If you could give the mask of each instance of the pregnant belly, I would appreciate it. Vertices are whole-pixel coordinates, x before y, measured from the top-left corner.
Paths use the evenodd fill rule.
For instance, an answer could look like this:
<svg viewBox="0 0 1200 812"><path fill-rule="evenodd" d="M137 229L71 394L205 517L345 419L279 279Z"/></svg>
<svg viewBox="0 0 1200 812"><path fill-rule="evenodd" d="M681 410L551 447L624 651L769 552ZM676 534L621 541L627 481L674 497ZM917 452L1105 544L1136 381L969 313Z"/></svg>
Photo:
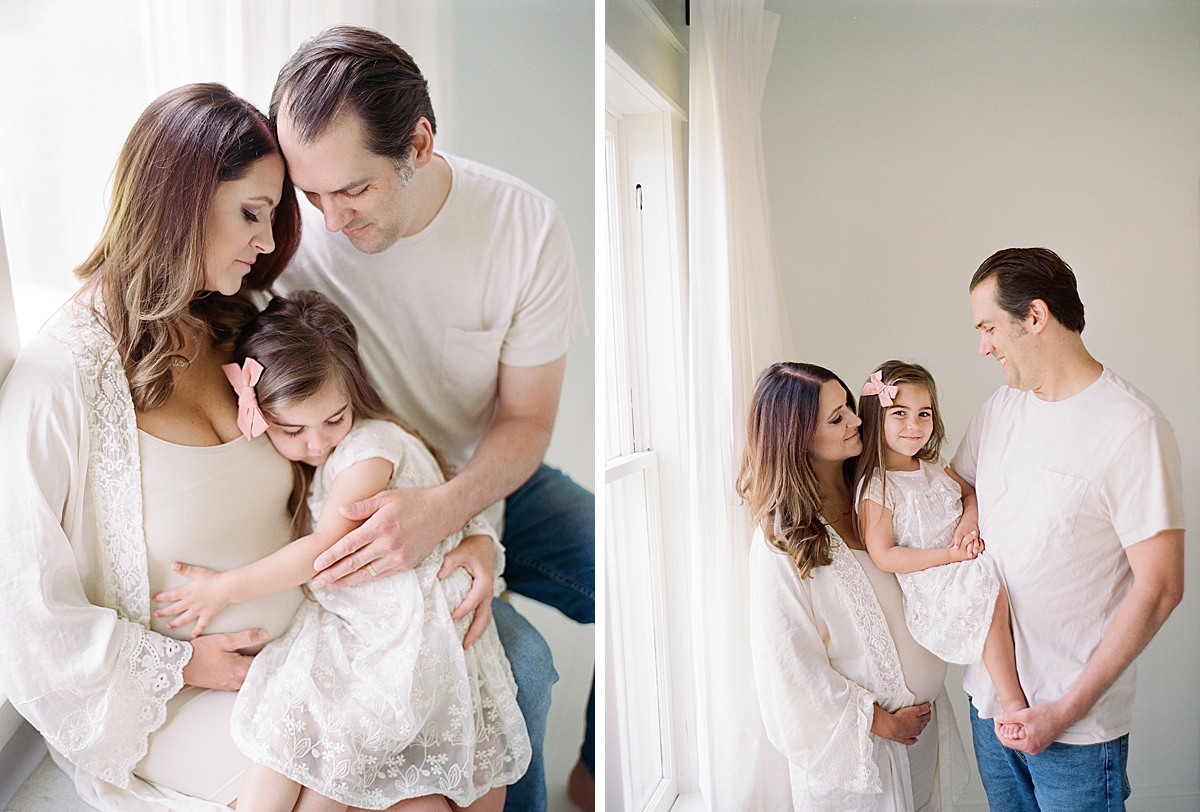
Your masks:
<svg viewBox="0 0 1200 812"><path fill-rule="evenodd" d="M301 603L306 599L300 587L295 587L244 602L228 606L215 617L205 630L205 634L235 632L254 629L267 629L269 642L285 632ZM190 640L194 623L188 623L173 629L166 628L166 623L171 619L152 617L151 629L179 640ZM244 653L256 653L265 643L244 650ZM187 580L175 577L181 583Z"/></svg>

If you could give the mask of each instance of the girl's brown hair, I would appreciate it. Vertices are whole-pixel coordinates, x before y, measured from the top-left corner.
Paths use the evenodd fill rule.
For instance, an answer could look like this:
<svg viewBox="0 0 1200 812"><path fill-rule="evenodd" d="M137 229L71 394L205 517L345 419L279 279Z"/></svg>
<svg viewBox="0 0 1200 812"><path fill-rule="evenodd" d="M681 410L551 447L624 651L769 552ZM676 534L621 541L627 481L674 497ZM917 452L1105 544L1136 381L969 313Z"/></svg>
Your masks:
<svg viewBox="0 0 1200 812"><path fill-rule="evenodd" d="M862 396L859 401L858 414L862 421L861 429L863 452L858 459L854 480L857 488L864 489L878 471L885 494L887 484L885 460L886 449L883 426L887 408L882 406L877 396ZM872 374L879 372L884 385L914 384L925 387L930 395L933 423L933 430L929 439L916 455L917 459L931 463L937 463L945 437L945 432L937 399L936 385L931 374L923 366L890 359L876 368ZM865 533L856 500L854 507L859 524L859 534Z"/></svg>
<svg viewBox="0 0 1200 812"><path fill-rule="evenodd" d="M773 365L760 375L748 411L746 444L736 485L737 494L748 503L754 520L762 529L768 544L792 557L803 579L815 568L832 564L829 533L820 517L821 498L818 480L808 457L808 448L819 420L821 387L827 381L836 380L846 392L847 407L854 409L853 396L840 378L825 368L805 363L784 362ZM850 458L842 466L847 485L851 484L857 458Z"/></svg>
<svg viewBox="0 0 1200 812"><path fill-rule="evenodd" d="M163 405L173 390L172 362L186 363L185 336L208 331L217 347L226 349L255 310L246 297L204 293L207 218L219 183L243 178L254 163L266 155L281 153L265 115L220 84L191 84L167 92L151 103L134 124L118 158L108 216L98 245L74 273L86 283L82 295L114 338L130 387L135 409L146 411ZM242 291L267 289L291 259L299 243L301 221L293 186L285 174L282 197L273 218L274 251L260 256L243 281Z"/></svg>
<svg viewBox="0 0 1200 812"><path fill-rule="evenodd" d="M396 423L415 436L420 437L387 407L369 379L359 355L356 329L344 312L323 295L314 291L297 291L286 297L277 297L245 326L235 345L234 356L240 366L249 356L264 367L255 389L259 407L269 421L282 410L295 405L320 392L327 383L334 382L348 397L355 419L379 419ZM293 532L300 535L306 532L311 517L307 507L307 496L315 467L294 461L294 489L288 504L293 516Z"/></svg>

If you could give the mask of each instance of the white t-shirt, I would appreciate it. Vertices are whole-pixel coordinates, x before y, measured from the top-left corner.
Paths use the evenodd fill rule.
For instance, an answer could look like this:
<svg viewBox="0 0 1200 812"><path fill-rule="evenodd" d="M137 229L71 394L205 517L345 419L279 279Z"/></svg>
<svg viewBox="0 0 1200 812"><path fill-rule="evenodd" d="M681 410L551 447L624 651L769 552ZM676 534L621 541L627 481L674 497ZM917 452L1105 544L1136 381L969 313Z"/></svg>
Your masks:
<svg viewBox="0 0 1200 812"><path fill-rule="evenodd" d="M490 424L496 407L498 365L537 366L557 359L587 330L569 233L554 201L514 177L468 160L442 154L452 170L451 190L439 213L420 233L402 238L382 253L371 255L356 250L345 235L326 231L320 212L303 200L304 227L301 247L275 287L283 293L307 288L322 292L345 311L357 328L363 362L386 404L433 446L454 470L461 470Z"/></svg>
<svg viewBox="0 0 1200 812"><path fill-rule="evenodd" d="M1011 599L1018 677L1031 705L1060 700L1078 678L1133 581L1125 549L1164 530L1184 528L1180 458L1172 429L1156 405L1106 368L1096 382L1078 394L1058 402L1043 401L1030 392L1002 387L976 413L952 463L955 472L974 485L978 496L981 532ZM1082 719L1057 739L1067 744L1092 744L1114 739L1130 731L1136 672L1132 664ZM1002 710L983 663L968 666L963 683L983 718L992 718Z"/></svg>

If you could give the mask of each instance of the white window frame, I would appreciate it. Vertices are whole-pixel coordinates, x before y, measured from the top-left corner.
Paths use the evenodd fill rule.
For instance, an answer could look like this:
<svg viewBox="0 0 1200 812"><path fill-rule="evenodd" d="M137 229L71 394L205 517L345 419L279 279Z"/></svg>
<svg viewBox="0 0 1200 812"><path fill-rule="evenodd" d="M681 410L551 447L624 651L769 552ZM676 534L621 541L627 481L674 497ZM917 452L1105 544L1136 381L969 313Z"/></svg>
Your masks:
<svg viewBox="0 0 1200 812"><path fill-rule="evenodd" d="M616 226L600 239L608 254L605 297L606 327L623 333L606 341L606 351L620 356L609 364L609 398L629 390L628 402L607 410L609 426L618 428L623 446L606 445L606 499L615 483L641 477L647 537L654 539L641 558L622 552L621 540L611 537L613 521L606 516L610 534L606 539L606 774L606 808L626 812L699 809L698 776L687 558L690 534L688 474L685 169L684 111L609 48L605 60L606 153L615 164L608 181L619 190L606 209ZM630 685L621 683L627 659L646 663L646 651L628 651L621 628L632 617L651 626L660 703L660 749L666 774L652 797L633 798L626 784L630 775L628 737L637 720L628 718ZM630 594L628 580L648 581L639 573L622 573L622 567L649 558L651 594Z"/></svg>

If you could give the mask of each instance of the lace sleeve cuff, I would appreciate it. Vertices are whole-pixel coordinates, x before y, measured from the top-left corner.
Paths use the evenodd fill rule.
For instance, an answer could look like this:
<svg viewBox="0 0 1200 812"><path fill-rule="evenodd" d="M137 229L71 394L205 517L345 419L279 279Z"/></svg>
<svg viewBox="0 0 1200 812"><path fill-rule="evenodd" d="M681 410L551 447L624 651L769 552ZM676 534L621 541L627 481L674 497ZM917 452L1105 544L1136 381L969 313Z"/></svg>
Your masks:
<svg viewBox="0 0 1200 812"><path fill-rule="evenodd" d="M875 760L874 736L871 732L874 714L875 698L871 692L853 683L847 683L852 695L851 700L845 708L843 717L833 732L820 766L820 773L825 780L848 792L859 793L880 792L882 788L878 766Z"/></svg>
<svg viewBox="0 0 1200 812"><path fill-rule="evenodd" d="M68 695L60 693L44 696L19 708L46 737L48 743L80 768L118 787L127 788L132 770L147 752L149 736L165 722L167 701L183 687L182 670L192 656L192 645L150 631L138 624L126 621L123 641L107 683L102 689L87 691L83 689ZM50 720L57 721L52 727L44 724Z"/></svg>

